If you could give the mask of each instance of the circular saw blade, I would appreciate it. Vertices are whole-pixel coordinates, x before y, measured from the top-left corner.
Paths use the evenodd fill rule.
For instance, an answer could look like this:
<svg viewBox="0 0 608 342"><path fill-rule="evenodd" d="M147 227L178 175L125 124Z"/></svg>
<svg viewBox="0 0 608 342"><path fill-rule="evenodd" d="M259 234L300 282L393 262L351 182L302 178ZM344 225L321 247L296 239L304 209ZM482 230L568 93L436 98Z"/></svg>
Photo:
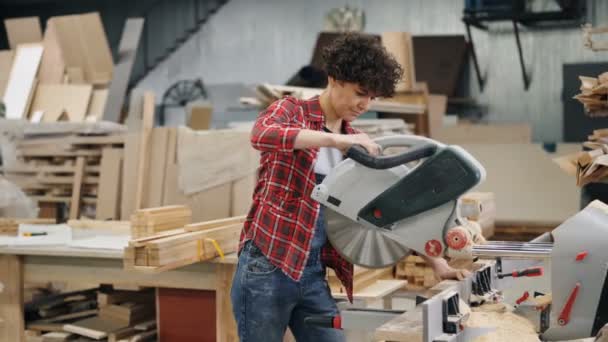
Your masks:
<svg viewBox="0 0 608 342"><path fill-rule="evenodd" d="M354 221L328 208L324 208L325 212L326 229L328 238L333 246L344 258L353 264L369 268L381 268L393 265L410 253L410 249L401 244L391 237L391 233L380 228L369 227Z"/></svg>

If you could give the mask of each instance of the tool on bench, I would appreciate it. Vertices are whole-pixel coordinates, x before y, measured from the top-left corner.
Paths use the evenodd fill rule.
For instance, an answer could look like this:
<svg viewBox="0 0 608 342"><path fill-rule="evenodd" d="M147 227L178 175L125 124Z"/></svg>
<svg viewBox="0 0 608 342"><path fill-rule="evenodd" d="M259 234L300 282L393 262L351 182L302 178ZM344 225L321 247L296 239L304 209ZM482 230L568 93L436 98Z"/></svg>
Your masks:
<svg viewBox="0 0 608 342"><path fill-rule="evenodd" d="M536 267L532 267L522 270L518 271L514 271L510 273L500 274L497 275L499 279L501 279L505 277L511 277L515 278L520 277L535 277L544 275L544 271L543 267L538 266Z"/></svg>

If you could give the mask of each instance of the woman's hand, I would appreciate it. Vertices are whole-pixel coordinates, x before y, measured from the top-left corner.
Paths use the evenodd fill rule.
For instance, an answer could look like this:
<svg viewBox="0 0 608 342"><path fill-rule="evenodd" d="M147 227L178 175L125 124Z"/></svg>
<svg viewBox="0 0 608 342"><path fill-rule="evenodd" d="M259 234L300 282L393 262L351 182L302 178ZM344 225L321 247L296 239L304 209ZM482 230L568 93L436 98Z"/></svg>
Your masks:
<svg viewBox="0 0 608 342"><path fill-rule="evenodd" d="M381 149L379 145L370 138L367 134L362 133L360 134L353 134L349 135L335 134L335 147L344 153L352 146L357 144L362 146L366 149L368 153L374 156L378 156Z"/></svg>

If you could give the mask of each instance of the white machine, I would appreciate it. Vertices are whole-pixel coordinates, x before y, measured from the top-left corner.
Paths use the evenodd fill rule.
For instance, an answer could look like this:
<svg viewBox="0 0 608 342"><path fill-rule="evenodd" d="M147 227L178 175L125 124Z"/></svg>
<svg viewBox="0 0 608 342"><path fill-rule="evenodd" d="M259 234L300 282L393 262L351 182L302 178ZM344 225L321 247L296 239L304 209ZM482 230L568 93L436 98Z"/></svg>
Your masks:
<svg viewBox="0 0 608 342"><path fill-rule="evenodd" d="M457 323L463 318L456 306L448 304L459 298L473 304L500 298L496 291L502 278L501 259L522 259L522 265L530 265L530 260L550 259L552 264L552 305L542 312L544 317L541 337L545 340L563 340L595 336L608 321L608 206L596 201L565 222L553 231L529 243L490 242L485 245L473 245L479 231L459 215L458 198L485 179L485 169L475 158L458 146L448 146L427 138L412 136L391 136L377 139L377 143L384 149L391 147L408 147L407 151L395 155L371 156L360 146L353 146L347 153L346 158L313 190L312 197L326 207L328 238L341 255L355 264L370 268L379 268L395 264L413 250L435 258L439 256L497 258L498 264L478 270L453 293L429 301L425 304L425 341L463 341L464 336ZM509 269L506 276L536 276L542 273L538 267L517 272Z"/></svg>

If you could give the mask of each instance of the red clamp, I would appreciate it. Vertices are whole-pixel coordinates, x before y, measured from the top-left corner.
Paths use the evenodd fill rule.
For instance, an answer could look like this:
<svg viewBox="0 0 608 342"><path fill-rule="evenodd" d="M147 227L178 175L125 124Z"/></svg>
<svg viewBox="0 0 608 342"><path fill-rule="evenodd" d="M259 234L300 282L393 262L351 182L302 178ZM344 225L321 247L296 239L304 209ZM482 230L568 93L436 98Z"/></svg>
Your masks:
<svg viewBox="0 0 608 342"><path fill-rule="evenodd" d="M521 297L516 300L516 304L519 305L523 302L527 300L528 299L530 295L528 291L526 291Z"/></svg>
<svg viewBox="0 0 608 342"><path fill-rule="evenodd" d="M575 301L577 297L581 284L577 282L575 286L572 290L558 318L558 324L562 326L563 326L569 323L570 319L570 315Z"/></svg>

